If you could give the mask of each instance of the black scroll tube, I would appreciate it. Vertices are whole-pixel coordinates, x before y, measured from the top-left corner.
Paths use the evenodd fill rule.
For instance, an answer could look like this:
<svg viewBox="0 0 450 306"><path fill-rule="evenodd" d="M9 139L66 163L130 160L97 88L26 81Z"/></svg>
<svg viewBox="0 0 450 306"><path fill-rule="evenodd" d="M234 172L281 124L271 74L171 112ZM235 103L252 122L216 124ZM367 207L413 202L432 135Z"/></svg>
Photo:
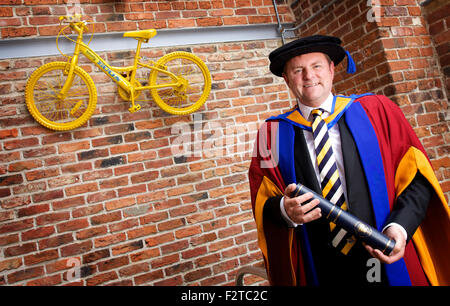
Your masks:
<svg viewBox="0 0 450 306"><path fill-rule="evenodd" d="M340 208L302 184L297 184L296 188L290 197L296 197L304 194L310 192L312 193L314 197L320 201L317 207L321 209L322 214L326 219L349 232L359 239L375 249L381 250L384 254L389 255L392 251L395 245L395 240L389 238L371 226L360 220L348 212Z"/></svg>

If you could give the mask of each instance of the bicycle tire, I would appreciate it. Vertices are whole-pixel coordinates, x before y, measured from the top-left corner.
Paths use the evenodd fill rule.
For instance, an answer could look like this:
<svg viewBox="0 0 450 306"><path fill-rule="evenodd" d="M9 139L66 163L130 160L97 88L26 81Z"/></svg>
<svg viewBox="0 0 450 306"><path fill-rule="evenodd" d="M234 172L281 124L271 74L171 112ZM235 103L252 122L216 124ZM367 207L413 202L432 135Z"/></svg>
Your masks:
<svg viewBox="0 0 450 306"><path fill-rule="evenodd" d="M192 53L181 51L177 51L165 55L156 62L156 67L165 69L173 73L178 77L182 77L182 85L177 88L172 87L168 87L157 89L151 89L150 92L153 99L158 106L165 111L171 114L178 115L184 115L192 113L198 110L208 99L211 88L211 77L207 66L201 59ZM149 79L149 83L151 86L164 84L173 82L172 78L166 74L156 70L152 70Z"/></svg>
<svg viewBox="0 0 450 306"><path fill-rule="evenodd" d="M50 62L40 67L33 72L29 78L25 90L25 98L27 107L30 113L38 123L50 129L61 131L75 129L82 125L91 117L95 110L97 101L97 93L95 85L88 73L78 66L74 67L74 79L65 99L63 100L58 99L57 96L64 84L67 76L68 66L68 62Z"/></svg>

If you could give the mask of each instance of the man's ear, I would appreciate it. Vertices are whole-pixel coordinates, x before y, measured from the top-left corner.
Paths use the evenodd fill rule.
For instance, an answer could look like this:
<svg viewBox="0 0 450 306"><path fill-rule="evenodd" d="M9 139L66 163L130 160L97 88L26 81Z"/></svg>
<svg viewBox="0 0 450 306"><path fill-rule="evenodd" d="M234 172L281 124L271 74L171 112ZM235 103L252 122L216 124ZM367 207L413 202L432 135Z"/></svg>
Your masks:
<svg viewBox="0 0 450 306"><path fill-rule="evenodd" d="M334 80L335 69L335 65L333 61L331 61L330 66L330 71L332 75L332 80Z"/></svg>
<svg viewBox="0 0 450 306"><path fill-rule="evenodd" d="M283 72L282 74L282 78L283 77L285 81L289 88L289 80L286 74Z"/></svg>

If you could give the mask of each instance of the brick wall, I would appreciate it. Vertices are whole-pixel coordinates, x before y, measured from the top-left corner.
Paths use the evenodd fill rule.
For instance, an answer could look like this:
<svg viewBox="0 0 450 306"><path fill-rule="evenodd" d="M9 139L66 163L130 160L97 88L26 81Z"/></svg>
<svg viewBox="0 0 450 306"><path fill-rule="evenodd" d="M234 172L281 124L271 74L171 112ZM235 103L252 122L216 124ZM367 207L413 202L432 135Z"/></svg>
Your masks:
<svg viewBox="0 0 450 306"><path fill-rule="evenodd" d="M142 54L154 60L175 49L192 51L203 59L211 70L213 85L210 97L203 107L193 115L179 117L165 114L151 102L134 114L127 113L128 105L118 98L116 86L84 60L83 67L94 77L99 95L97 110L86 126L63 133L48 130L35 123L26 109L23 92L26 81L33 70L44 62L64 59L58 56L0 60L0 285L58 285L69 284L92 285L122 284L129 285L233 285L237 268L246 265L261 265L261 255L256 243L256 231L250 208L247 172L257 126L266 118L290 107L290 97L283 82L269 73L267 55L280 44L280 39L210 44L144 49ZM447 97L433 45L417 1L383 0L381 21L367 22L368 2L346 0L334 5L300 30L301 35L323 33L339 35L354 56L359 72L350 78L342 72L337 74L336 92L359 93L370 91L386 94L399 104L426 146L444 190L449 192L448 127L445 115ZM276 23L271 0L174 1L81 1L81 12L94 16L97 31L121 31L151 27L159 29ZM0 1L0 32L3 39L55 35L58 22L53 17L68 13L72 8L59 1ZM298 1L277 1L282 22L301 21L328 2L311 0ZM122 65L133 57L132 49L118 52L102 52L102 56L115 65ZM259 278L247 278L247 283L265 284ZM180 143L185 144L185 151L181 150Z"/></svg>
<svg viewBox="0 0 450 306"><path fill-rule="evenodd" d="M335 92L344 94L372 92L386 95L399 105L425 147L437 176L448 199L450 188L450 172L449 143L450 138L448 114L448 95L446 91L444 77L439 65L445 65L448 58L448 29L431 25L429 31L419 0L393 0L353 1L347 0L337 2L321 13L299 30L297 34L304 36L317 33L335 35L342 39L344 47L352 54L357 66L357 73L351 76L344 72L345 64L339 66L335 81ZM297 2L293 9L298 22L306 19L330 1L307 0ZM448 10L443 7L428 18L440 25L448 23ZM439 64L437 53L444 53ZM437 42L435 47L430 32Z"/></svg>
<svg viewBox="0 0 450 306"><path fill-rule="evenodd" d="M427 21L430 34L434 43L444 77L445 83L445 87L447 91L447 97L450 93L450 5L448 1L440 0L433 0L435 1L430 1L424 5L423 11Z"/></svg>
<svg viewBox="0 0 450 306"><path fill-rule="evenodd" d="M180 49L195 53L205 61L211 72L213 81L212 92L206 104L193 115L179 117L166 114L152 102L139 102L144 107L138 112L131 114L127 111L129 105L118 97L116 85L84 59L81 64L97 84L98 100L96 112L86 126L63 133L44 129L32 119L25 106L24 89L28 77L34 69L46 62L66 59L56 56L0 60L0 284L7 285L100 285L113 284L136 285L208 285L233 284L238 268L245 265L262 265L261 256L256 243L256 230L251 211L247 174L254 139L259 123L279 109L289 107L288 94L281 80L269 75L267 54L281 43L278 39L230 43L144 49L140 54L154 60L171 51ZM92 15L96 22L96 31L121 31L150 27L163 28L276 23L271 0L224 1L154 1L140 2L82 1L81 12ZM34 37L55 34L58 28L57 16L70 10L59 1L0 1L2 38ZM101 52L101 56L117 66L123 65L134 57L133 49L117 52ZM288 6L279 1L283 21L294 20ZM252 283L261 279L246 277L246 283ZM181 152L180 143L185 144L186 150Z"/></svg>

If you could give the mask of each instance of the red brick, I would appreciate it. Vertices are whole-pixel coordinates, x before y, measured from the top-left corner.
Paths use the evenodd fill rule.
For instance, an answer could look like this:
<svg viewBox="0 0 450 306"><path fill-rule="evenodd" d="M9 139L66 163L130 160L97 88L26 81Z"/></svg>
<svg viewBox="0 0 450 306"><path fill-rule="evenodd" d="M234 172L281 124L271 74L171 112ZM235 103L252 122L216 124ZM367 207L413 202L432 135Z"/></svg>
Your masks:
<svg viewBox="0 0 450 306"><path fill-rule="evenodd" d="M44 275L44 270L42 266L38 267L29 268L24 270L22 270L18 271L7 275L7 279L9 284L11 284L28 279L38 277Z"/></svg>
<svg viewBox="0 0 450 306"><path fill-rule="evenodd" d="M136 228L127 232L127 235L129 239L134 239L138 237L147 236L148 236L157 232L156 226L154 225L148 225L148 226Z"/></svg>
<svg viewBox="0 0 450 306"><path fill-rule="evenodd" d="M121 213L119 212L113 212L111 213L105 214L91 217L91 224L95 225L98 224L106 223L120 220L121 218Z"/></svg>
<svg viewBox="0 0 450 306"><path fill-rule="evenodd" d="M152 214L148 214L141 218L141 223L144 224L150 223L152 222L156 222L167 219L168 215L166 214L168 213L163 211L163 212L154 213Z"/></svg>
<svg viewBox="0 0 450 306"><path fill-rule="evenodd" d="M40 157L54 154L56 153L56 149L53 147L42 147L44 148L39 148L35 149L27 150L23 152L23 156L26 158L36 157Z"/></svg>
<svg viewBox="0 0 450 306"><path fill-rule="evenodd" d="M167 255L151 261L151 265L152 269L156 269L165 266L175 263L179 261L179 255L177 254L173 254L171 255Z"/></svg>
<svg viewBox="0 0 450 306"><path fill-rule="evenodd" d="M10 38L21 37L32 36L37 34L37 30L36 27L7 27L1 29L1 34L2 38Z"/></svg>
<svg viewBox="0 0 450 306"><path fill-rule="evenodd" d="M121 242L126 240L126 235L123 233L116 233L118 234L114 234L106 236L105 236L98 238L95 239L95 247L97 248L111 245L116 243Z"/></svg>
<svg viewBox="0 0 450 306"><path fill-rule="evenodd" d="M96 182L94 183L90 183L68 187L65 190L65 192L67 196L71 196L79 194L84 194L95 191L98 191L98 186Z"/></svg>
<svg viewBox="0 0 450 306"><path fill-rule="evenodd" d="M211 17L209 18L199 18L195 19L197 26L202 27L216 26L220 26L224 24L223 23L222 18L216 17Z"/></svg>
<svg viewBox="0 0 450 306"><path fill-rule="evenodd" d="M199 226L191 226L193 227L188 227L175 231L175 235L177 239L179 239L192 236L195 235L201 234L202 232L202 228Z"/></svg>
<svg viewBox="0 0 450 306"><path fill-rule="evenodd" d="M76 236L77 240L82 240L106 234L108 231L106 226L101 226L99 227L88 227L87 229L83 230L77 232Z"/></svg>
<svg viewBox="0 0 450 306"><path fill-rule="evenodd" d="M4 163L20 159L20 153L18 152L12 152L8 153L0 154L0 162Z"/></svg>
<svg viewBox="0 0 450 306"><path fill-rule="evenodd" d="M37 250L36 245L35 243L27 243L17 246L9 247L4 249L4 256L6 257L10 257L22 255L33 252Z"/></svg>
<svg viewBox="0 0 450 306"><path fill-rule="evenodd" d="M113 280L117 279L118 277L117 273L115 271L111 271L101 274L97 274L94 276L86 280L86 285L91 286L97 286L103 283Z"/></svg>
<svg viewBox="0 0 450 306"><path fill-rule="evenodd" d="M72 143L62 144L58 145L58 152L61 154L70 152L74 152L82 150L86 150L90 148L90 144L89 141L80 141L82 142Z"/></svg>
<svg viewBox="0 0 450 306"><path fill-rule="evenodd" d="M16 184L19 184L23 182L23 178L21 174L15 174L17 175L12 175L0 177L0 186L8 186Z"/></svg>
<svg viewBox="0 0 450 306"><path fill-rule="evenodd" d="M39 179L53 177L59 175L59 169L55 168L53 169L35 170L27 172L26 173L25 175L28 181L39 180Z"/></svg>
<svg viewBox="0 0 450 306"><path fill-rule="evenodd" d="M173 233L167 233L160 235L156 236L154 235L149 238L145 239L146 245L149 247L157 246L157 245L172 241L175 239Z"/></svg>
<svg viewBox="0 0 450 306"><path fill-rule="evenodd" d="M197 191L208 190L213 188L216 187L220 186L221 182L220 183L220 179L211 179L213 180L205 181L196 185L195 187Z"/></svg>
<svg viewBox="0 0 450 306"><path fill-rule="evenodd" d="M116 246L112 248L112 254L113 256L125 253L128 253L136 250L141 249L144 247L144 244L142 240L137 240L139 241L135 241L127 243L122 245Z"/></svg>
<svg viewBox="0 0 450 306"><path fill-rule="evenodd" d="M149 267L148 263L139 263L141 264L129 265L119 270L119 274L123 277L127 277L132 276L137 274L141 274L143 272L147 272L149 271Z"/></svg>
<svg viewBox="0 0 450 306"><path fill-rule="evenodd" d="M168 28L190 28L195 27L196 23L196 20L194 19L176 19L172 20L167 20Z"/></svg>
<svg viewBox="0 0 450 306"><path fill-rule="evenodd" d="M154 171L142 172L142 170L139 174L131 176L131 182L134 184L150 181L154 180L159 177L159 173L158 171Z"/></svg>
<svg viewBox="0 0 450 306"><path fill-rule="evenodd" d="M164 278L164 274L163 270L156 270L158 271L154 271L140 275L135 278L135 283L136 285L140 285L154 281L158 279L160 279Z"/></svg>
<svg viewBox="0 0 450 306"><path fill-rule="evenodd" d="M64 209L66 208L80 206L84 204L85 204L84 196L81 196L77 197L66 199L59 201L54 201L52 204L53 209L56 210Z"/></svg>
<svg viewBox="0 0 450 306"><path fill-rule="evenodd" d="M22 241L30 240L38 238L46 237L52 235L55 231L54 227L53 226L49 226L47 227L43 227L34 229L27 231L25 231L21 233Z"/></svg>
<svg viewBox="0 0 450 306"><path fill-rule="evenodd" d="M90 241L84 241L86 242L76 243L62 247L60 251L61 252L61 256L66 257L80 254L85 253L91 250L92 248L92 242Z"/></svg>
<svg viewBox="0 0 450 306"><path fill-rule="evenodd" d="M7 270L10 270L19 268L23 263L22 264L22 259L18 258L12 258L14 259L9 259L0 261L0 272Z"/></svg>
<svg viewBox="0 0 450 306"><path fill-rule="evenodd" d="M42 250L49 248L53 248L70 243L74 241L74 240L71 233L67 233L69 234L58 235L60 236L55 236L45 239L41 239L38 241L39 249Z"/></svg>
<svg viewBox="0 0 450 306"><path fill-rule="evenodd" d="M123 197L129 195L146 192L147 190L145 183L140 185L137 185L129 187L120 188L118 191L118 195L119 197Z"/></svg>
<svg viewBox="0 0 450 306"><path fill-rule="evenodd" d="M99 271L101 272L120 267L125 265L129 263L129 260L127 256L123 256L121 257L116 258L105 260L107 261L100 262L96 264Z"/></svg>
<svg viewBox="0 0 450 306"><path fill-rule="evenodd" d="M89 227L89 223L88 223L87 219L75 219L77 220L72 220L67 222L61 223L57 225L57 229L59 233L65 232L68 231L73 231Z"/></svg>
<svg viewBox="0 0 450 306"><path fill-rule="evenodd" d="M10 164L8 167L8 171L11 172L17 172L25 170L28 170L40 167L42 166L42 161L40 160L25 160L27 161L22 161Z"/></svg>
<svg viewBox="0 0 450 306"><path fill-rule="evenodd" d="M198 269L194 271L186 273L184 276L185 281L190 282L204 278L211 275L212 273L211 269L209 268L205 268L201 269Z"/></svg>
<svg viewBox="0 0 450 306"><path fill-rule="evenodd" d="M13 15L13 8L11 7L1 7L0 10L0 17L12 17Z"/></svg>
<svg viewBox="0 0 450 306"><path fill-rule="evenodd" d="M52 275L54 276L49 276L30 281L25 284L28 286L52 286L60 284L62 280L61 279L61 275Z"/></svg>
<svg viewBox="0 0 450 306"><path fill-rule="evenodd" d="M0 131L0 139L10 138L14 138L18 136L18 130L16 129L10 129L8 130L4 130Z"/></svg>
<svg viewBox="0 0 450 306"><path fill-rule="evenodd" d="M25 220L17 221L4 224L0 225L0 234L3 234L12 232L21 231L25 229L29 228L33 226L33 220L31 219L27 219Z"/></svg>
<svg viewBox="0 0 450 306"><path fill-rule="evenodd" d="M62 190L53 190L51 191L43 192L32 196L33 202L37 203L39 202L53 200L64 197L64 194Z"/></svg>
<svg viewBox="0 0 450 306"><path fill-rule="evenodd" d="M175 228L180 227L185 225L185 220L184 218L180 218L178 219L174 219L164 222L158 224L158 230L161 231L170 230Z"/></svg>
<svg viewBox="0 0 450 306"><path fill-rule="evenodd" d="M39 142L37 138L25 138L25 139L6 141L5 141L3 145L6 150L10 150L23 148L35 146L39 144Z"/></svg>
<svg viewBox="0 0 450 306"><path fill-rule="evenodd" d="M26 256L24 258L25 265L33 265L44 262L56 259L59 255L57 250L47 250L49 251L45 251L38 253Z"/></svg>

